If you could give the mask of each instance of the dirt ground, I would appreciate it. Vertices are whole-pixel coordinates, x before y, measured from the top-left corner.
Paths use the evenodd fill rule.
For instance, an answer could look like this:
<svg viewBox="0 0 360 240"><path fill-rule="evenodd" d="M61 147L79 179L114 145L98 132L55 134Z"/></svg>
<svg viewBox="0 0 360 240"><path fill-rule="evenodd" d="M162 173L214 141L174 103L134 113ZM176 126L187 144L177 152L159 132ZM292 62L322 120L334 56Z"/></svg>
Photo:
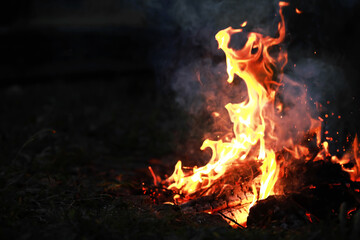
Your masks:
<svg viewBox="0 0 360 240"><path fill-rule="evenodd" d="M59 82L55 82L20 86L16 85L1 89L1 126L0 139L1 143L0 200L0 235L5 239L37 239L41 238L64 239L149 239L223 239L227 238L240 239L336 239L353 236L356 222L343 222L337 218L296 229L232 229L219 217L206 214L184 214L175 207L152 204L139 190L142 182L151 183L151 177L146 167L160 159L166 166L173 166L186 144L185 138L188 134L189 122L194 121L177 107L175 103L157 98L148 90L150 86L142 83L138 75L132 79L127 76L126 80Z"/></svg>

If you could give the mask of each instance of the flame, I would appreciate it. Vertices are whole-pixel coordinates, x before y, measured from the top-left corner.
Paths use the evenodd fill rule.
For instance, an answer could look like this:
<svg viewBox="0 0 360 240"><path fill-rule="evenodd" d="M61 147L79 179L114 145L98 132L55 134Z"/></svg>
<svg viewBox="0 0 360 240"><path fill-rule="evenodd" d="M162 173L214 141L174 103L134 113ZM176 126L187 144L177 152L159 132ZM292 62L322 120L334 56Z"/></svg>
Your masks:
<svg viewBox="0 0 360 240"><path fill-rule="evenodd" d="M281 150L290 154L292 159L301 159L305 161L331 161L342 166L343 170L347 172L352 181L360 181L360 166L359 145L357 135L354 140L352 150L345 153L340 159L330 154L328 141L333 141L327 135L322 143L321 124L326 120L320 117L313 119L308 112L305 117L309 122L309 128L304 139L309 143L314 143L317 150L312 153L306 144L295 144L293 138L285 139L278 139L276 128L276 114L281 115L286 107L282 102L275 102L276 91L281 84L283 67L287 64L287 54L280 46L285 37L285 24L282 9L290 4L286 2L279 2L279 13L281 20L278 24L278 31L276 37L265 36L259 33L243 31L248 21L243 22L240 29L227 28L218 32L215 37L218 43L218 47L225 53L228 77L227 81L230 85L237 76L245 82L247 89L247 99L240 103L228 103L225 107L233 124L232 132L217 140L206 139L200 149L210 148L212 152L211 158L205 166L197 167L184 167L181 160L177 162L173 173L170 177L163 181L149 168L155 186L160 182L176 193L173 198L175 204L182 204L194 199L206 196L221 196L228 188L233 189L235 185L241 185L241 192L231 195L237 195L232 202L226 202L227 212L221 212L222 216L228 220L230 225L235 227L239 224L246 226L246 221L251 207L258 201L276 193L274 189L278 179L285 174L280 166L285 160L286 154L277 154L277 143L281 143ZM247 39L245 44L240 50L229 47L234 34L243 34ZM248 174L250 179L236 178L236 173L245 170ZM316 218L307 211L306 216L311 223ZM211 214L224 208L215 208L211 210L207 209L205 211ZM211 112L214 118L220 117L219 112ZM296 8L296 13L300 14L303 12ZM310 185L310 190L317 187ZM324 114L325 119L330 115ZM325 130L324 135L329 134ZM299 87L297 83L292 83ZM339 114L338 119L342 118Z"/></svg>
<svg viewBox="0 0 360 240"><path fill-rule="evenodd" d="M351 181L355 181L359 182L360 180L360 164L359 147L358 138L359 137L355 136L352 146L352 150L345 153L343 157L339 159L335 156L331 157L332 162L340 164L345 172L348 172ZM352 166L347 168L346 164L352 164Z"/></svg>
<svg viewBox="0 0 360 240"><path fill-rule="evenodd" d="M198 197L221 193L226 184L215 184L221 180L240 163L252 160L258 162L261 166L259 170L260 174L252 180L252 192L247 200L241 203L248 208L238 213L232 212L238 223L245 224L249 209L259 200L264 199L274 193L274 186L278 178L279 170L273 146L277 139L274 133L275 125L273 121L276 107L274 103L276 90L280 84L281 78L277 79L276 74L281 73L287 62L287 53L282 51L280 46L276 56L270 55L270 49L280 44L285 39L285 26L282 8L289 4L285 2L279 2L281 20L278 25L278 36L274 38L253 32L245 33L240 29L227 28L218 32L215 37L218 42L219 49L224 50L227 65L228 83L232 83L236 75L246 82L248 96L246 101L239 103L228 103L225 107L233 124L233 139L224 138L217 141L206 139L201 146L201 151L209 147L212 151L212 157L206 165L201 167L195 167L189 170L184 169L180 160L176 164L174 172L166 181L169 189L179 192L174 200L178 203L182 203ZM234 49L229 46L233 34L246 34L248 40L242 49ZM240 26L245 27L247 21Z"/></svg>

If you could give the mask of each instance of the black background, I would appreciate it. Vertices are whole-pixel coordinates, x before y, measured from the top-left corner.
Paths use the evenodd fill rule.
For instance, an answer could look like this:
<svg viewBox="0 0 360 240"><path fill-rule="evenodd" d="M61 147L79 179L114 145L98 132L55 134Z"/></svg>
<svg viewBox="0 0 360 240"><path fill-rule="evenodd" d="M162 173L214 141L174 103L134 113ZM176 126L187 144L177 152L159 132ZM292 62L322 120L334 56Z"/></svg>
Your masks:
<svg viewBox="0 0 360 240"><path fill-rule="evenodd" d="M96 88L113 89L117 87L125 99L116 103L119 108L128 108L128 115L140 115L142 108L129 106L133 104L141 106L146 101L148 111L163 111L161 120L153 120L157 122L167 121L185 121L185 129L181 122L172 127L178 132L194 130L196 137L203 135L204 130L200 130L208 124L207 120L202 123L177 118L176 115L186 115L187 109L169 110L167 105L179 107L174 99L182 93L172 89L172 83L175 71L186 64L207 57L216 62L225 62L221 51L216 50L216 43L213 37L217 31L230 25L235 27L241 24L240 20L249 20L247 31L263 29L264 33L272 34L277 23L277 1L270 2L263 6L264 2L218 1L181 2L159 1L148 2L144 1L72 1L60 0L48 2L38 1L18 1L4 3L0 11L0 77L4 100L3 117L3 129L5 133L15 116L9 116L16 111L16 117L26 115L26 111L34 113L38 105L26 106L23 113L17 112L17 107L10 108L13 99L6 97L10 94L17 94L18 101L24 104L31 98L50 99L53 93L68 97L66 91L73 89L71 84L78 84L82 91L72 90L79 94L86 94L88 86L92 84L100 104L109 105L101 100L112 94L106 90L96 92ZM308 85L311 97L325 106L319 113L322 118L328 114L324 127L338 142L332 149L337 149L348 143L347 137L353 138L359 129L360 105L358 96L359 88L358 80L359 76L358 57L360 52L357 41L360 31L357 14L360 7L359 1L335 1L313 0L311 1L290 1L290 6L284 10L287 28L287 36L285 45L289 53L289 63L285 72ZM181 141L188 133L169 135L168 140ZM294 65L310 61L299 76ZM143 134L145 139L152 139L150 128L155 132L158 126L146 126L149 131ZM57 128L56 124L49 122L41 126L36 126L33 130L49 127ZM86 96L78 103L81 110L87 104L88 100ZM239 16L237 9L248 9L246 17ZM24 86L37 89L27 91L29 95L21 95ZM210 117L204 106L204 113L199 113L200 117ZM60 90L62 85L68 86L69 90ZM223 5L210 5L206 3L223 3ZM121 136L119 141L126 141L126 136ZM302 14L296 14L295 8L301 10ZM52 93L40 88L51 88ZM201 10L204 6L208 7L208 12ZM32 126L23 121L22 126ZM256 15L257 9L261 9L260 14ZM176 11L184 5L184 10ZM36 90L41 92L33 96ZM199 94L193 90L192 95ZM196 73L188 72L189 76ZM57 103L63 99L56 99Z"/></svg>

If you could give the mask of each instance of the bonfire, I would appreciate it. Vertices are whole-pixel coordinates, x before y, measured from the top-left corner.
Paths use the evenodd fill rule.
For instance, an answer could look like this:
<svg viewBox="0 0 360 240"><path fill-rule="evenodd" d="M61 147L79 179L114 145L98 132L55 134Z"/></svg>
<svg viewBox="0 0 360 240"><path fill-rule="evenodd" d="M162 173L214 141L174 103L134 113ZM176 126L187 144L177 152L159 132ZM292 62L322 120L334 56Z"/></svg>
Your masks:
<svg viewBox="0 0 360 240"><path fill-rule="evenodd" d="M285 2L279 2L279 13L280 19L275 36L265 36L261 33L244 31L247 22L242 23L240 29L227 28L218 32L215 37L218 43L218 47L223 51L226 57L227 73L227 83L232 84L236 76L246 83L247 95L243 102L226 104L226 108L233 126L232 132L226 134L218 140L205 139L200 150L210 148L212 152L211 158L205 166L184 167L182 161L178 161L172 174L163 180L149 168L154 180L154 185L163 187L171 192L172 200L163 203L179 205L183 211L205 212L211 214L219 214L233 227L245 227L249 218L249 213L253 212L259 216L266 215L267 210L260 214L256 206L265 199L273 205L280 201L289 201L288 196L292 194L318 188L322 185L304 183L289 187L300 166L317 166L317 162L336 166L348 176L336 182L327 182L328 186L345 184L348 189L350 184L360 180L358 149L358 142L356 137L353 144L353 148L341 158L330 155L328 139L323 139L321 127L323 119L309 111L302 113L302 127L292 126L293 131L286 133L288 121L282 120L290 114L289 107L281 96L283 87L292 87L303 88L300 84L285 75L284 68L289 60L283 43L286 36L286 31L283 11L289 4ZM247 41L239 48L232 48L230 44L234 35L240 35ZM310 105L309 98L305 91L296 98L297 104ZM304 206L304 213L310 222L315 221L318 217ZM278 201L268 197L277 196ZM301 14L300 10L295 9L297 14ZM145 188L146 193L150 192Z"/></svg>

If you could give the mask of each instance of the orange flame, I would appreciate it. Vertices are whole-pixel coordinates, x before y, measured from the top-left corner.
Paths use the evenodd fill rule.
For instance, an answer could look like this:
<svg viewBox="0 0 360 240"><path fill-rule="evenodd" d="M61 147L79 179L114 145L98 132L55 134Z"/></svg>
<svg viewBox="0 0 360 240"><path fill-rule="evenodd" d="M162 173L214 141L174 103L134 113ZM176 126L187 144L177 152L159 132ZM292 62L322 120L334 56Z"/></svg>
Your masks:
<svg viewBox="0 0 360 240"><path fill-rule="evenodd" d="M215 35L219 48L225 52L228 78L227 82L231 84L237 76L245 82L247 89L247 99L240 103L228 103L225 107L233 124L233 132L216 141L207 139L202 143L201 150L208 148L212 149L212 157L205 166L189 168L182 167L182 163L179 159L172 175L162 183L175 192L174 203L181 204L203 196L220 196L230 184L239 184L239 179L229 183L229 177L235 172L241 171L248 166L252 178L245 183L247 192L240 193L241 197L237 194L237 199L226 204L234 221L230 221L229 225L236 226L236 222L245 226L250 209L256 202L269 196L275 194L274 187L280 176L285 175L280 169L279 163L285 160L284 156L275 154L275 145L284 141L278 141L275 130L276 126L274 114L283 112L284 108L282 103L275 103L276 91L282 80L282 71L287 62L287 53L283 51L279 45L285 39L285 26L282 8L290 4L285 2L279 2L279 13L281 20L278 25L278 32L277 37L263 36L262 34L253 32L245 33L243 29L234 29L230 27L220 31ZM290 153L293 158L308 161L330 160L341 165L343 170L348 172L352 181L360 181L360 166L359 145L357 136L355 137L352 150L345 153L343 157L339 158L330 154L328 141L321 142L321 122L325 122L323 118L312 119L308 113L310 120L307 142L315 140L318 151L312 155L307 147L299 144L295 145L293 139L287 139L286 144L282 145L282 149ZM231 37L236 34L244 34L247 38L245 45L240 49L230 48ZM162 180L156 176L151 167L148 167L156 186ZM306 213L308 220L313 223L314 217L310 213ZM215 119L221 115L217 112L213 112L212 115ZM256 162L258 168L254 173L252 164ZM208 214L219 210L216 209L207 210ZM245 27L248 21L244 21L240 26ZM300 10L296 9L297 14L301 14ZM309 189L316 188L312 184ZM325 113L325 118L330 117ZM223 213L227 219L227 213ZM329 137L324 138L331 141Z"/></svg>
<svg viewBox="0 0 360 240"><path fill-rule="evenodd" d="M277 79L274 73L280 73L287 62L287 54L280 49L275 57L270 54L270 49L280 44L285 39L285 26L282 8L289 4L285 2L279 2L281 21L278 25L278 36L274 38L257 33L251 32L247 33L247 41L243 49L234 49L229 47L232 35L240 33L244 34L242 29L227 28L218 32L215 37L226 56L228 82L232 83L236 75L246 82L248 97L246 101L235 104L229 103L225 107L228 111L233 127L234 136L231 140L221 139L217 141L206 139L200 149L208 148L212 149L212 157L206 165L201 167L194 167L191 171L184 172L181 160L176 165L173 174L166 180L169 189L174 190L179 193L174 200L178 203L182 203L197 197L220 193L221 189L215 184L240 162L254 160L262 164L260 168L261 176L254 178L252 186L253 190L252 197L242 204L249 207L240 214L234 214L238 223L244 224L250 208L258 200L263 199L274 193L273 189L279 174L279 169L273 147L276 140L274 133L275 124L272 119L275 112L275 93L281 79ZM260 184L260 190L255 186ZM245 21L241 26L246 26Z"/></svg>
<svg viewBox="0 0 360 240"><path fill-rule="evenodd" d="M331 157L332 162L341 164L343 170L349 174L351 181L360 181L360 166L359 147L358 138L356 135L355 138L352 145L353 145L352 151L348 151L341 159L339 159L335 156ZM350 164L348 163L352 163L352 167L349 168L344 165Z"/></svg>

